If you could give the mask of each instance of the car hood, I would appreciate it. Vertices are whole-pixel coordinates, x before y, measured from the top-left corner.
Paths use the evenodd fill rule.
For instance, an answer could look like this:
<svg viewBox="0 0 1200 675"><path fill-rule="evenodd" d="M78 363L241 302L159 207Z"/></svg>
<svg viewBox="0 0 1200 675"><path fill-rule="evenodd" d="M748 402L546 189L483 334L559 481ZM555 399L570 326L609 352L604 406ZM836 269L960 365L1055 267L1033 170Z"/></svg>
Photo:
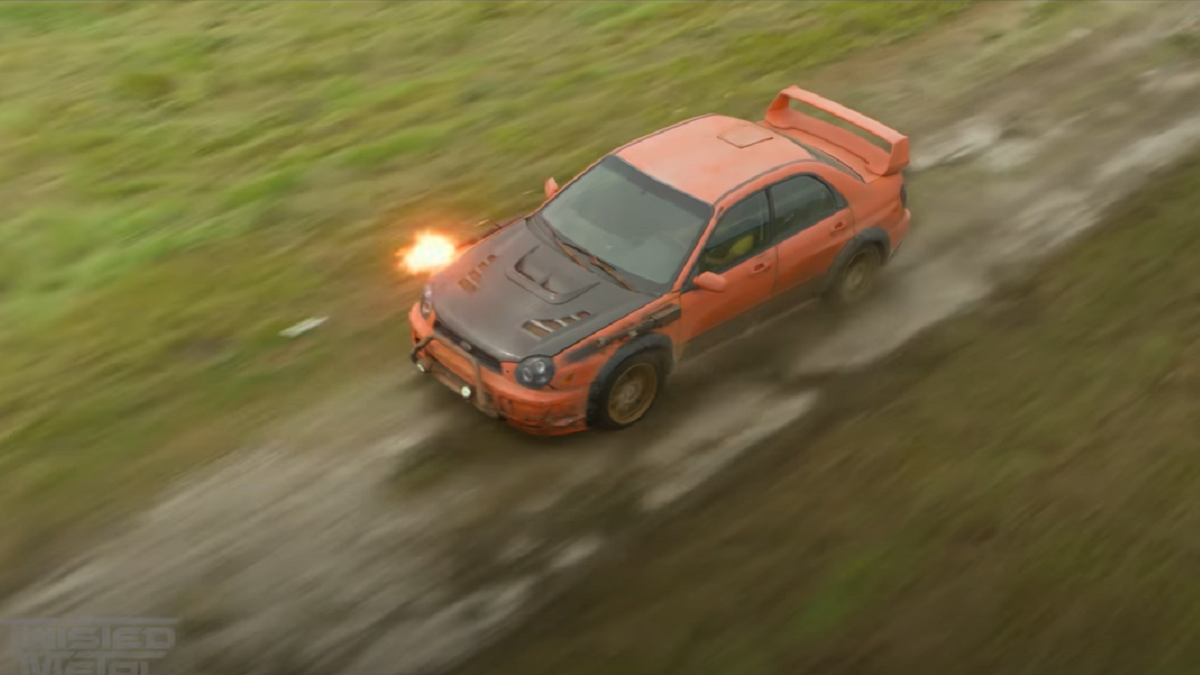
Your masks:
<svg viewBox="0 0 1200 675"><path fill-rule="evenodd" d="M653 295L631 291L568 258L556 244L534 234L526 219L503 228L463 252L454 262L434 275L430 283L436 320L476 347L503 361L518 361L532 355L552 356L652 301Z"/></svg>

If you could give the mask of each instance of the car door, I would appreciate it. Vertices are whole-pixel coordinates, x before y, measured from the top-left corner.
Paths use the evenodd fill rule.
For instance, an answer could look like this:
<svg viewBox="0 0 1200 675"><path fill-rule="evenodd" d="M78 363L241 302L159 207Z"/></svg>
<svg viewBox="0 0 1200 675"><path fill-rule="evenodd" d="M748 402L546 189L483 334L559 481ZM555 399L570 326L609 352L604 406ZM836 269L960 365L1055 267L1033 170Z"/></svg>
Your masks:
<svg viewBox="0 0 1200 675"><path fill-rule="evenodd" d="M772 293L773 297L793 292L803 295L819 291L821 282L839 252L854 236L853 215L842 195L827 182L812 174L801 174L782 181L768 188L774 217L772 229L774 242L778 250L778 269Z"/></svg>
<svg viewBox="0 0 1200 675"><path fill-rule="evenodd" d="M725 337L738 332L739 320L749 310L769 299L775 282L776 252L769 239L770 207L765 193L759 190L737 203L722 214L705 244L681 294L681 339L689 345L688 351L694 353L697 347L720 341ZM702 272L712 272L721 275L727 282L727 288L722 292L705 291L694 286L690 281Z"/></svg>

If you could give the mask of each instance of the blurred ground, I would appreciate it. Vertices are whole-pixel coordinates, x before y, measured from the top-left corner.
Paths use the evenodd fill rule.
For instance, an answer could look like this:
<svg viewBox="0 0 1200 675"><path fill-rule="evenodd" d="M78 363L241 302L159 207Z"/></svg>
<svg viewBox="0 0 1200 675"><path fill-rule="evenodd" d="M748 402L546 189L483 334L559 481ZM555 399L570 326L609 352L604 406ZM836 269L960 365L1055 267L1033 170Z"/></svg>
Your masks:
<svg viewBox="0 0 1200 675"><path fill-rule="evenodd" d="M109 541L45 575L0 607L2 615L159 613L185 618L182 656L204 673L422 672L454 663L561 588L602 551L618 556L629 536L751 447L820 406L884 395L843 372L870 361L939 319L977 300L1017 268L1094 223L1115 200L1144 186L1149 171L1178 159L1200 139L1200 78L1193 48L1197 7L1186 3L1022 4L994 3L908 43L853 56L800 82L912 133L915 151L912 207L920 221L876 302L851 316L802 311L764 328L743 349L720 351L680 376L651 419L628 433L551 441L526 439L483 419L436 385L415 387L412 375L378 374L332 392L298 419L265 427L262 443L195 475L134 521L105 532ZM577 635L538 642L544 620L497 658L512 659L512 671L609 669L613 672L676 672L693 667L680 653L713 656L696 645L726 624L726 616L696 613L699 625L675 620L677 640L640 646L619 629L622 612L643 609L613 589L621 584L618 559L595 583L556 606L555 621L574 611ZM780 555L735 560L746 576L729 577L730 589L748 579L793 601L757 571L825 569L819 550L786 540L797 512L778 509L789 520L763 522L780 544ZM902 568L907 554L881 535L879 548L866 546L862 564L830 562L831 584L859 585L854 569ZM843 598L835 594L798 618L801 629L822 637L825 625L841 626ZM814 528L854 514L832 498L856 498L827 483L829 500L804 513ZM679 573L681 559L666 556L647 590L671 576L693 590L699 577ZM767 612L728 649L761 652L758 629L779 617ZM730 528L757 514L751 501L735 496L726 505ZM755 116L779 86L773 81L756 100L731 99ZM729 597L679 593L706 610ZM867 461L839 446L829 463ZM895 504L882 498L862 505L866 517ZM703 523L685 520L704 554ZM982 387L994 361L973 361ZM956 496L930 489L930 509ZM979 462L967 472L993 478L991 465ZM662 626L628 621L648 637ZM814 555L800 562L789 556L809 549ZM595 605L602 586L611 604ZM738 656L731 667L758 667ZM795 656L799 668L816 652Z"/></svg>
<svg viewBox="0 0 1200 675"><path fill-rule="evenodd" d="M1200 287L1195 259L1200 253L1200 157L1163 171L1110 213L1100 234L1046 263L1044 271L1010 285L975 311L928 331L884 364L844 377L826 388L823 403L805 421L777 434L693 508L634 539L515 635L459 673L708 674L1110 673L1179 674L1200 671L1200 581L1195 573L1200 547Z"/></svg>

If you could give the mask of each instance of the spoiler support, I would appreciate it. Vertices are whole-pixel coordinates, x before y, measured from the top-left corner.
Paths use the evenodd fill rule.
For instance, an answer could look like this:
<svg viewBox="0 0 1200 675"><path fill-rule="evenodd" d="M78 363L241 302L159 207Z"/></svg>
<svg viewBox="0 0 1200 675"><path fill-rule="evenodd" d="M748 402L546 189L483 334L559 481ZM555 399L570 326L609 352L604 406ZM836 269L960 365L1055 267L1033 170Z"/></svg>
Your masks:
<svg viewBox="0 0 1200 675"><path fill-rule="evenodd" d="M768 125L780 129L790 129L809 134L839 146L864 160L869 170L878 175L884 176L894 174L905 168L909 162L909 145L907 137L875 120L830 100L795 86L790 86L782 91L768 107L765 120ZM804 103L846 122L890 144L890 151L884 150L865 139L848 130L792 109L790 104L792 100Z"/></svg>

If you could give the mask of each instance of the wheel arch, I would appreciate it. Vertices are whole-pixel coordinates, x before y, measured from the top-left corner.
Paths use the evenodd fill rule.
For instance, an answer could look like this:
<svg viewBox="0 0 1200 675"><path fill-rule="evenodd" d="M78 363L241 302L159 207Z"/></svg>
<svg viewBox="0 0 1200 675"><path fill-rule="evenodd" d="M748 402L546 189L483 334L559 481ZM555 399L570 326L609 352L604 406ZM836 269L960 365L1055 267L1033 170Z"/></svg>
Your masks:
<svg viewBox="0 0 1200 675"><path fill-rule="evenodd" d="M586 419L589 427L595 427L601 398L606 384L618 367L630 357L647 352L661 353L660 362L663 378L670 374L675 365L673 341L665 334L655 332L639 336L629 341L616 350L600 369L591 384L587 400Z"/></svg>
<svg viewBox="0 0 1200 675"><path fill-rule="evenodd" d="M876 248L880 256L880 265L887 263L891 248L890 238L886 231L877 226L868 228L859 233L847 243L837 255L825 276L822 291L826 292L830 290L842 272L858 252L869 246Z"/></svg>

